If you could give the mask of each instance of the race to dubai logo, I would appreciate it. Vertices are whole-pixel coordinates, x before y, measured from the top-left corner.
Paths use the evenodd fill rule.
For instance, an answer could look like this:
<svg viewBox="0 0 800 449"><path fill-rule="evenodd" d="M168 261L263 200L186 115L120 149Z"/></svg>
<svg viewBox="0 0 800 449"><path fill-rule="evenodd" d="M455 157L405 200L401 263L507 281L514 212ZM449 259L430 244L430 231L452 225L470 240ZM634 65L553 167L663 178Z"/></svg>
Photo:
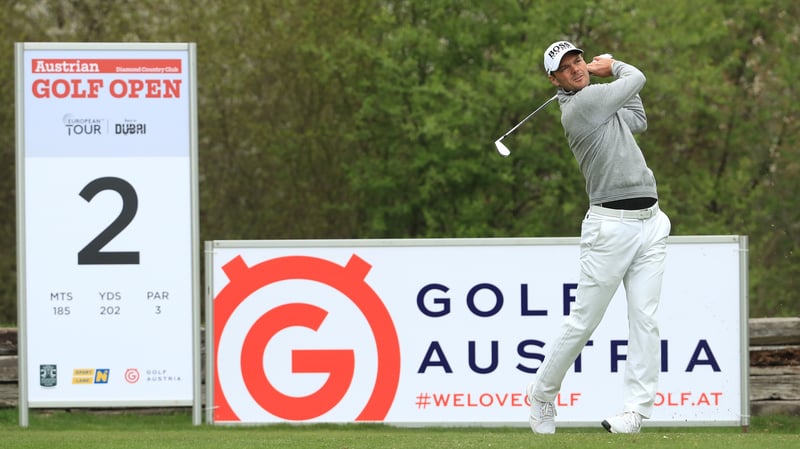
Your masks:
<svg viewBox="0 0 800 449"><path fill-rule="evenodd" d="M129 119L125 118L122 122L114 123L114 133L117 135L147 135L147 124L143 122L139 121L135 119Z"/></svg>

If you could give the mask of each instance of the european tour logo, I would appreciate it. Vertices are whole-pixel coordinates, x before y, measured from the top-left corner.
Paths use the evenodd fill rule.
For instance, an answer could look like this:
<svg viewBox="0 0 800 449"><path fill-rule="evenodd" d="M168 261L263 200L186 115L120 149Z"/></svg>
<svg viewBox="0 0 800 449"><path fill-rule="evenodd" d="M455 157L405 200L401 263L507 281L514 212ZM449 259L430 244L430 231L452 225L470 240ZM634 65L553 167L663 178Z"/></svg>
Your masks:
<svg viewBox="0 0 800 449"><path fill-rule="evenodd" d="M241 304L259 289L271 284L288 280L310 280L329 286L345 295L357 308L368 324L377 349L377 370L371 394L355 421L382 421L388 413L394 401L400 378L401 359L398 335L392 319L382 300L364 280L372 265L353 254L345 266L324 259L306 256L286 256L263 261L249 268L241 256L235 257L222 267L229 282L214 299L214 326L215 360L219 360L221 338L230 318ZM326 320L328 311L316 305L296 301L278 304L256 318L244 337L239 358L241 374L246 390L253 401L266 412L282 419L297 421L314 419L330 411L342 401L353 381L356 362L353 349L291 349L291 373L328 373L328 379L316 392L305 396L294 396L283 392L271 382L265 371L264 356L265 348L282 331L296 326L317 332ZM241 421L236 411L235 397L226 395L226 385L220 379L220 369L218 364L215 368L214 391L215 421Z"/></svg>

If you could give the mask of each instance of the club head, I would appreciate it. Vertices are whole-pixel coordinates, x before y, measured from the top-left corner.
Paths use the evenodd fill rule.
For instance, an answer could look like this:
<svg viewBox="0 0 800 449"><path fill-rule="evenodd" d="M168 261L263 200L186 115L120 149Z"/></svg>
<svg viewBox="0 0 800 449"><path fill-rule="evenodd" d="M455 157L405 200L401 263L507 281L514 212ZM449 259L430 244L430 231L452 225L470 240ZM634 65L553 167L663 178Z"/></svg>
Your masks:
<svg viewBox="0 0 800 449"><path fill-rule="evenodd" d="M500 139L498 139L495 143L496 148L499 154L504 157L508 157L510 154L510 150L502 143Z"/></svg>

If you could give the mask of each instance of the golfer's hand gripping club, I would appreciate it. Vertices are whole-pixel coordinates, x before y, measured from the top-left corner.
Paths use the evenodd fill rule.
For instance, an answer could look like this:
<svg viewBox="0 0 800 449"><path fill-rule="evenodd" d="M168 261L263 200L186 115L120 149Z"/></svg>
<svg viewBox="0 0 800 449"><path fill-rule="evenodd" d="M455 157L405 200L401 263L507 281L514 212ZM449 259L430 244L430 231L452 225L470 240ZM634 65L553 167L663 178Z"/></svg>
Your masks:
<svg viewBox="0 0 800 449"><path fill-rule="evenodd" d="M596 56L595 56L591 62L587 66L590 75L601 77L607 77L612 76L612 72L613 56L608 53ZM607 61L611 60L611 62Z"/></svg>

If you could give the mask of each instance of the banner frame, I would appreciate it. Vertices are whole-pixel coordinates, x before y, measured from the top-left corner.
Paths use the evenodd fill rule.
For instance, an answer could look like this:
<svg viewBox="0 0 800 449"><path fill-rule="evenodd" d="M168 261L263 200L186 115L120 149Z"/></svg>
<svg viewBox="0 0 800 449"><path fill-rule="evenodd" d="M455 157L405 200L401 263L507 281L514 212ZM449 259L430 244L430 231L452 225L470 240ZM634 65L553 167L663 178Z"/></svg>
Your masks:
<svg viewBox="0 0 800 449"><path fill-rule="evenodd" d="M26 51L175 51L186 52L188 87L187 91L189 107L188 125L189 135L189 172L191 265L190 270L191 293L192 397L191 401L193 425L200 425L202 421L201 409L202 405L200 331L201 324L200 299L200 277L198 164L197 87L197 67L196 42L168 43L78 42L15 42L15 56L16 176L17 282L18 332L19 426L27 428L29 424L28 347L27 311L26 234L26 206L25 201L26 187L25 96L25 70L24 63ZM174 406L175 401L147 401L131 405L124 401L87 401L77 404L57 401L52 404L42 402L36 407L157 407Z"/></svg>
<svg viewBox="0 0 800 449"><path fill-rule="evenodd" d="M533 245L578 245L580 240L578 237L504 237L500 238L431 238L409 239L312 239L306 240L296 239L274 240L205 240L205 290L206 332L213 332L214 271L214 250L238 248L247 249L269 248L340 247L407 247L436 245L441 246L471 246L490 245L494 246ZM744 235L687 235L668 237L667 244L736 243L739 248L738 266L739 270L739 343L741 415L739 421L692 421L685 424L691 427L711 427L740 426L745 432L750 424L749 373L749 333L748 320L749 316L748 275L748 237ZM214 424L215 345L213 338L207 337L205 349L206 353L206 368L205 392L207 400L206 423ZM385 424L403 427L446 426L456 426L461 424L433 422L415 422L389 423ZM493 422L491 423L473 423L469 426L523 426L517 422ZM654 427L675 427L674 423L653 422L648 424ZM558 425L565 427L580 427L584 425L565 422Z"/></svg>

